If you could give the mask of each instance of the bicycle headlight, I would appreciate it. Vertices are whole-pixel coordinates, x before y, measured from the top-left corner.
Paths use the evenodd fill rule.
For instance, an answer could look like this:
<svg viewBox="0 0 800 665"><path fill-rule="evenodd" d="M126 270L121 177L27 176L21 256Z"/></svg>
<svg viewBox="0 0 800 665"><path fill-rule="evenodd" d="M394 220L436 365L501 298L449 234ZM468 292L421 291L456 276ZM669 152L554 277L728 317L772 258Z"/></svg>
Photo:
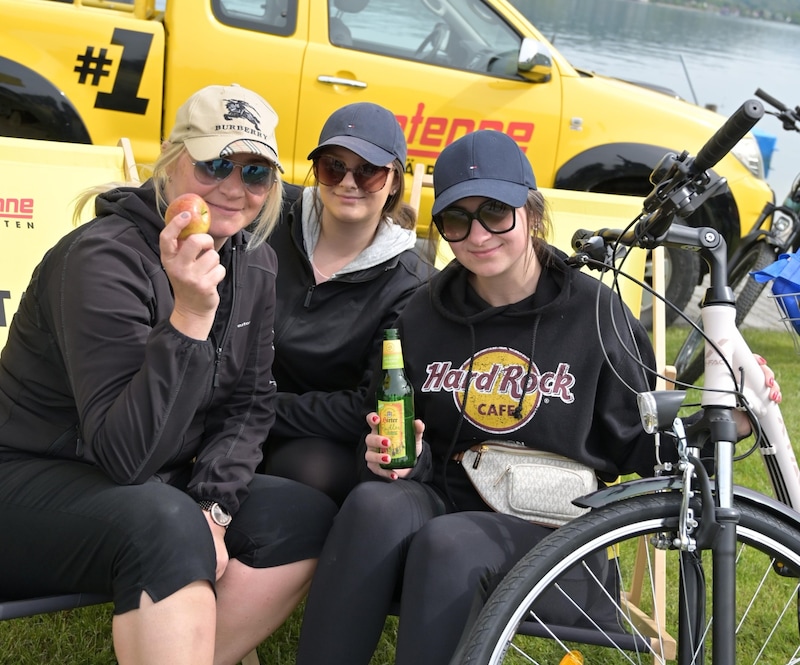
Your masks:
<svg viewBox="0 0 800 665"><path fill-rule="evenodd" d="M644 430L651 435L659 431L667 429L671 427L686 396L686 390L661 390L641 393L637 393L637 404L640 415L640 420Z"/></svg>
<svg viewBox="0 0 800 665"><path fill-rule="evenodd" d="M640 418L644 430L649 434L655 434L658 430L658 411L656 401L653 393L639 393L637 396L637 405L639 410Z"/></svg>
<svg viewBox="0 0 800 665"><path fill-rule="evenodd" d="M751 135L747 135L738 142L731 152L754 176L760 179L764 180L764 168L762 155L756 139Z"/></svg>

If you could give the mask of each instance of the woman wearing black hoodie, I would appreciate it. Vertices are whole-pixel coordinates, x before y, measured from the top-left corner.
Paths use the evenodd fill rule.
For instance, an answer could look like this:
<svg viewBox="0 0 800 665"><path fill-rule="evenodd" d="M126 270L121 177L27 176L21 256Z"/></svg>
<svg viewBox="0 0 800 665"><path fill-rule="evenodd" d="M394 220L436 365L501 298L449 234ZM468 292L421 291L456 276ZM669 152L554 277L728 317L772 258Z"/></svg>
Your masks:
<svg viewBox="0 0 800 665"><path fill-rule="evenodd" d="M646 366L654 367L654 356L646 332L603 283L566 265L564 255L544 241L549 228L543 199L528 160L509 136L485 129L459 139L442 152L434 167L434 221L457 259L415 294L397 321L403 348L406 374L414 386L418 436L418 461L413 469L385 470L379 464L388 461L386 441L376 433L377 415L370 413L365 458L374 481L358 485L343 505L325 547L310 592L301 634L298 665L367 665L395 600L400 599L396 665L442 665L449 662L473 607L483 599L476 590L490 586L550 530L546 527L493 511L478 495L457 459L458 454L487 439L513 440L535 449L557 453L590 466L604 482L633 471L651 476L655 460L653 440L641 428L633 390L648 390L653 375L631 358L641 355ZM602 598L586 598L584 607L601 622L605 614ZM631 333L618 339L614 331L614 321L631 320ZM608 561L590 562L602 576ZM604 330L602 353L595 334Z"/></svg>

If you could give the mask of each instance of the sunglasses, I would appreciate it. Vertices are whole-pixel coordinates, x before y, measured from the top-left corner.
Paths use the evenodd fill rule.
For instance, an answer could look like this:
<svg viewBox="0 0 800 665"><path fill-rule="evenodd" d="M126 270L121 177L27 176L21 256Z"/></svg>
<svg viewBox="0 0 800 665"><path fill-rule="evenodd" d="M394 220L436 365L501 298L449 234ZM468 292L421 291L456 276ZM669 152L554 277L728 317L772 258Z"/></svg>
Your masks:
<svg viewBox="0 0 800 665"><path fill-rule="evenodd" d="M204 185L212 185L217 184L230 176L237 167L239 166L242 183L252 194L262 194L275 183L275 166L271 164L256 163L250 164L241 164L228 159L219 158L213 160L193 162L195 178Z"/></svg>
<svg viewBox="0 0 800 665"><path fill-rule="evenodd" d="M465 240L470 233L473 219L478 221L485 230L493 234L503 234L512 230L515 226L515 209L508 205L499 201L490 199L484 202L473 212L454 206L446 208L432 217L441 236L448 242L457 242Z"/></svg>
<svg viewBox="0 0 800 665"><path fill-rule="evenodd" d="M332 187L340 184L348 172L352 173L353 179L357 187L367 193L374 193L380 191L385 185L392 167L378 166L368 163L364 163L354 168L349 168L344 162L333 157L324 155L313 161L313 170L316 178L321 184Z"/></svg>

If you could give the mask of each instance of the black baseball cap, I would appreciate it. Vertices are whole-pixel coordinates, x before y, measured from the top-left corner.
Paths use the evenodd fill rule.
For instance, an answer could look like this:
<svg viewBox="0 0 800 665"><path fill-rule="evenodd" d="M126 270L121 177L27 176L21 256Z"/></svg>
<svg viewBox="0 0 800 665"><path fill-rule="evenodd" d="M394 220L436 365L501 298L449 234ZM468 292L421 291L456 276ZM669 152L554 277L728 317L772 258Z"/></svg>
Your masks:
<svg viewBox="0 0 800 665"><path fill-rule="evenodd" d="M479 130L462 137L446 147L440 154L434 165L433 178L435 200L431 213L436 214L459 199L474 196L492 198L515 208L521 207L525 203L530 189L536 189L536 182L530 162L514 140L506 134L495 130Z"/></svg>
<svg viewBox="0 0 800 665"><path fill-rule="evenodd" d="M371 164L384 166L397 159L405 165L407 150L406 142L402 129L393 113L380 105L366 102L360 102L347 105L334 112L325 123L320 134L319 145L308 155L308 159L314 159L328 146L339 146L349 149Z"/></svg>

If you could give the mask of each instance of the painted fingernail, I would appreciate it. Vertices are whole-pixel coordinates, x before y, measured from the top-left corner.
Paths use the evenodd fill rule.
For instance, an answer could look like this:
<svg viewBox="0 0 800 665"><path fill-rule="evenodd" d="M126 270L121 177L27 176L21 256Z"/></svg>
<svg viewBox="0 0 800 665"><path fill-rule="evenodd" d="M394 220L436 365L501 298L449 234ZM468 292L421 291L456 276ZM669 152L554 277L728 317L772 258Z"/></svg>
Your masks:
<svg viewBox="0 0 800 665"><path fill-rule="evenodd" d="M376 424L380 422L380 418L376 415L374 415L372 419L373 424Z"/></svg>
<svg viewBox="0 0 800 665"><path fill-rule="evenodd" d="M382 443L383 446L388 447L390 442L387 438L383 439L381 443Z"/></svg>
<svg viewBox="0 0 800 665"><path fill-rule="evenodd" d="M392 460L391 459L389 455L383 455L381 458L381 462L384 463L388 463Z"/></svg>
<svg viewBox="0 0 800 665"><path fill-rule="evenodd" d="M392 480L396 480L398 477L399 476L395 473L392 473L390 477L391 477Z"/></svg>
<svg viewBox="0 0 800 665"><path fill-rule="evenodd" d="M770 378L768 381L768 386L772 387L773 385L774 387L775 382L774 378Z"/></svg>

